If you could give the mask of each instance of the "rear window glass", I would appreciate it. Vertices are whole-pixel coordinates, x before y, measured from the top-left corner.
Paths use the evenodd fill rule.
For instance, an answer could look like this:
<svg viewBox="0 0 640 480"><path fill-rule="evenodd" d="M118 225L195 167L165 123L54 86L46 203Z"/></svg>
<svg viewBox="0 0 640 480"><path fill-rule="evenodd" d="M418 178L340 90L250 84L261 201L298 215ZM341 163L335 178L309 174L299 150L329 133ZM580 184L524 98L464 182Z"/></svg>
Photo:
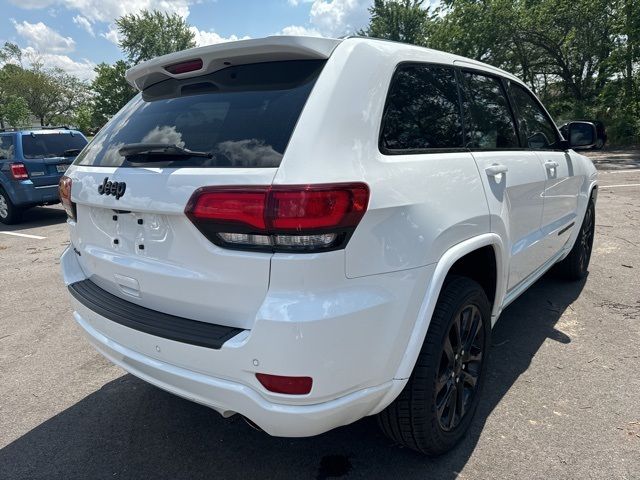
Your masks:
<svg viewBox="0 0 640 480"><path fill-rule="evenodd" d="M431 65L406 65L399 68L393 78L387 100L380 140L383 151L401 151L462 147L462 122L455 74L453 68Z"/></svg>
<svg viewBox="0 0 640 480"><path fill-rule="evenodd" d="M85 147L87 141L83 136L69 132L62 133L34 133L26 135L22 135L22 146L24 158L29 159L69 156L74 156Z"/></svg>
<svg viewBox="0 0 640 480"><path fill-rule="evenodd" d="M88 148L76 160L75 164L97 166L148 166L148 163L138 163L138 158L125 158L118 152L123 146L138 143L176 145L182 149L210 153L210 157L196 156L164 157L161 162L154 161L153 165L167 167L278 167L297 121L311 90L324 64L325 60L304 60L261 63L228 67L211 74L181 80L169 79L147 88L122 109L98 134Z"/></svg>

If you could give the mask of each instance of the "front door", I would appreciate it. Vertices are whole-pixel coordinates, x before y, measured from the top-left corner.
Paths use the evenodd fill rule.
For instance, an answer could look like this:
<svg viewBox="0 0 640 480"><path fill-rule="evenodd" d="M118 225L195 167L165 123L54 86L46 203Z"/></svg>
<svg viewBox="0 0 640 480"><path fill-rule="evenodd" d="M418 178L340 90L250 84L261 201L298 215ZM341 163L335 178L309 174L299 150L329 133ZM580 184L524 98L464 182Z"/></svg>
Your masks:
<svg viewBox="0 0 640 480"><path fill-rule="evenodd" d="M543 197L543 212L541 224L541 241L544 251L545 262L555 256L564 246L575 228L579 228L577 217L578 195L584 177L575 173L571 155L560 148L560 137L555 125L536 98L519 85L511 84L510 91L518 115L521 134L528 147L536 153L544 168L546 179Z"/></svg>

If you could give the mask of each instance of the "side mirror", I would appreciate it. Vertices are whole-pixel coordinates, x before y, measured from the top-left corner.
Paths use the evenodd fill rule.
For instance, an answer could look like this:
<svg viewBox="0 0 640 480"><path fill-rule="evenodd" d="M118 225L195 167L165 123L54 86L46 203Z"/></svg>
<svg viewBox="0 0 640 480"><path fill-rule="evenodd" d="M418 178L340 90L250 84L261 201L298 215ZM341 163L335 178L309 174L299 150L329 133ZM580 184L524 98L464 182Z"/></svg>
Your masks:
<svg viewBox="0 0 640 480"><path fill-rule="evenodd" d="M569 148L589 148L596 144L597 137L596 126L592 122L573 121L575 122L570 122L566 125L567 137Z"/></svg>

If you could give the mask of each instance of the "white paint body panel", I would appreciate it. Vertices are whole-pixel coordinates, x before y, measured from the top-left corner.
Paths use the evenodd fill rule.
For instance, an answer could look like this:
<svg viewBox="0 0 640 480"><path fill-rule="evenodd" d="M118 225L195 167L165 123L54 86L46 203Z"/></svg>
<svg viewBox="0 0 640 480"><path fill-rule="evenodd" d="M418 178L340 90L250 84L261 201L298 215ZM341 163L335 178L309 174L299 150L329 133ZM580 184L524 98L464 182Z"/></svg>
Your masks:
<svg viewBox="0 0 640 480"><path fill-rule="evenodd" d="M462 256L487 246L495 252L497 275L492 324L500 312L572 246L596 180L592 162L572 151L556 153L525 151L436 153L413 155L382 155L377 144L386 94L396 65L407 61L455 64L484 69L483 64L440 52L395 43L355 38L337 41L280 38L231 43L174 54L134 67L127 76L134 85L145 86L167 64L203 54L207 69L232 56L237 59L328 58L302 113L278 169L193 169L71 167L67 174L73 179L72 200L78 204L78 222L69 222L72 247L62 257L61 265L66 284L89 278L106 290L133 303L178 316L240 328L245 330L216 350L180 343L139 332L107 320L73 299L76 320L99 351L126 370L162 388L211 407L226 415L239 412L273 435L296 436L314 435L380 411L398 395L409 377L425 337L440 289L451 266ZM367 182L371 193L368 210L345 249L320 254L273 254L225 250L210 243L184 216L185 205L195 189L207 185L315 184L333 182ZM255 372L314 377L310 394L297 396L270 393L256 380ZM127 182L127 192L121 199L97 194L97 186L105 179ZM494 163L508 167L500 179L486 175ZM130 211L126 220L113 221L114 209ZM559 165L551 174L543 164L552 155ZM557 232L573 220L576 225L560 237ZM491 67L486 70L516 80L513 76Z"/></svg>

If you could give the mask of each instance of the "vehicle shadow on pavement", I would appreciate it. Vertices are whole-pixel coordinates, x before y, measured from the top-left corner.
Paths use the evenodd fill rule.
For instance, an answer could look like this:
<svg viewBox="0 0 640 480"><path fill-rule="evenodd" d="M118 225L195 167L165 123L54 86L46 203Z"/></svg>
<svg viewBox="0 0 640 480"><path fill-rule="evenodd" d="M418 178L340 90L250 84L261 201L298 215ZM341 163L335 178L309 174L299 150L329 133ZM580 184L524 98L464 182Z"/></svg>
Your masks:
<svg viewBox="0 0 640 480"><path fill-rule="evenodd" d="M127 374L105 385L99 390L25 434L0 451L0 478L172 478L277 479L332 478L336 477L454 479L472 455L489 415L530 364L532 358L547 339L569 344L571 338L553 328L565 310L579 295L585 282L565 283L547 276L538 282L504 312L494 331L489 373L477 414L466 439L448 454L432 459L395 445L380 433L374 419L368 418L313 438L299 439L274 438L253 429L238 416L225 419L207 408L181 399L155 388Z"/></svg>
<svg viewBox="0 0 640 480"><path fill-rule="evenodd" d="M34 207L23 212L22 219L20 223L12 225L8 225L0 224L0 231L20 231L33 228L44 227L56 224L61 224L65 222L67 217L66 212L60 208Z"/></svg>

